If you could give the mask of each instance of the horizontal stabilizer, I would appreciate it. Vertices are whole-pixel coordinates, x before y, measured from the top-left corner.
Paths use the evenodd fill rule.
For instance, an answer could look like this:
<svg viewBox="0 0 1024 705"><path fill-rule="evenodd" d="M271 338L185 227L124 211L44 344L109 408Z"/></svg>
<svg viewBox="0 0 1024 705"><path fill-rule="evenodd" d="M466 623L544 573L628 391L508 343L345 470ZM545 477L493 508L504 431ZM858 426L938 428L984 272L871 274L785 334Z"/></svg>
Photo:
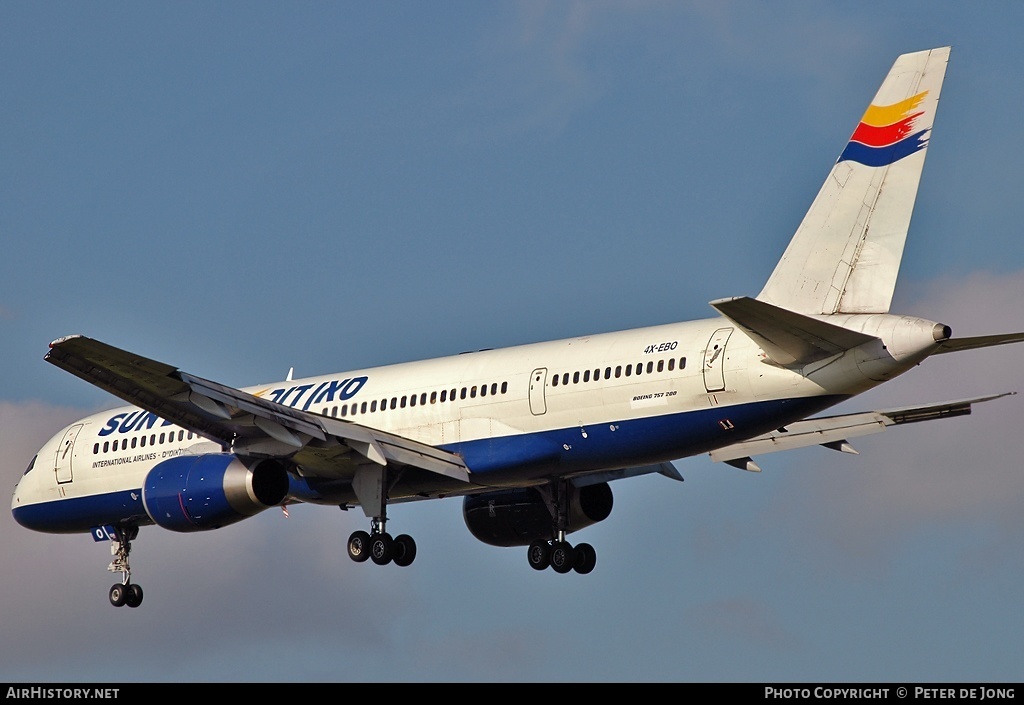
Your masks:
<svg viewBox="0 0 1024 705"><path fill-rule="evenodd" d="M845 351L876 339L872 336L831 324L819 319L797 313L748 297L737 297L713 301L709 304L735 324L756 342L773 361L782 366L804 365Z"/></svg>
<svg viewBox="0 0 1024 705"><path fill-rule="evenodd" d="M709 452L711 459L745 469L754 464L750 456L819 445L849 453L854 451L848 442L849 438L882 432L890 426L971 414L971 405L1015 394L1015 391L998 394L946 402L826 417L813 418L795 422L766 434Z"/></svg>
<svg viewBox="0 0 1024 705"><path fill-rule="evenodd" d="M1024 341L1024 332L1001 334L963 338L951 338L939 343L939 348L932 354L937 354L1002 345Z"/></svg>

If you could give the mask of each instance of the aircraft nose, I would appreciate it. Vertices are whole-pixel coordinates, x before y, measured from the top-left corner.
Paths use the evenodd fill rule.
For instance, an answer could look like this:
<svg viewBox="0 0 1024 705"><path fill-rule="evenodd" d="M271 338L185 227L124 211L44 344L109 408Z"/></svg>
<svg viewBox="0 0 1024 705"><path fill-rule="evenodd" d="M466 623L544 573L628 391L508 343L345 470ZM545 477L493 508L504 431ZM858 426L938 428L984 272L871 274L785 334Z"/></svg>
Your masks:
<svg viewBox="0 0 1024 705"><path fill-rule="evenodd" d="M19 511L22 506L26 490L25 486L38 456L33 457L27 468L22 476L16 484L13 493L11 506L12 514L18 523L25 526L23 512Z"/></svg>
<svg viewBox="0 0 1024 705"><path fill-rule="evenodd" d="M20 514L19 509L21 505L21 500L19 488L21 483L19 481L15 486L12 498L11 509L12 515L16 522L23 525L20 519Z"/></svg>
<svg viewBox="0 0 1024 705"><path fill-rule="evenodd" d="M39 512L39 506L30 501L30 491L26 489L24 478L16 485L12 500L11 513L16 523L25 528L37 531L48 531L47 517Z"/></svg>

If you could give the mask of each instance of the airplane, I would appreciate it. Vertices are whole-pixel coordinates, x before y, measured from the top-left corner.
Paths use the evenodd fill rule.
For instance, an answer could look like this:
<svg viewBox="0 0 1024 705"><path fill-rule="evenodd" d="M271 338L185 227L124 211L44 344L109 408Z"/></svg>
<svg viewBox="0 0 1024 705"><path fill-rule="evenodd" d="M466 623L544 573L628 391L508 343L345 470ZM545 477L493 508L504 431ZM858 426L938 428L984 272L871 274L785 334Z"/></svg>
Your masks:
<svg viewBox="0 0 1024 705"><path fill-rule="evenodd" d="M370 526L349 535L346 552L353 561L410 566L417 555L412 536L387 532L388 508L412 501L461 496L465 525L475 538L492 546L524 546L532 569L587 575L596 568L596 550L588 543L571 544L567 536L607 519L614 503L610 482L653 473L682 481L674 461L700 455L749 471L761 471L755 456L812 445L856 454L849 440L898 425L972 413L973 405L1016 392L833 416L819 414L913 368L930 356L1022 341L1024 332L955 339L947 324L889 312L951 48L943 47L898 56L759 294L712 300L713 317L297 379L236 389L79 334L52 341L43 359L130 404L90 415L59 430L37 453L15 487L11 513L22 527L46 533L90 533L95 541L109 541L113 559L107 569L122 576L107 594L111 605L139 607L144 592L132 579L128 555L141 527L154 525L177 533L216 530L273 508L302 503L362 510Z"/></svg>

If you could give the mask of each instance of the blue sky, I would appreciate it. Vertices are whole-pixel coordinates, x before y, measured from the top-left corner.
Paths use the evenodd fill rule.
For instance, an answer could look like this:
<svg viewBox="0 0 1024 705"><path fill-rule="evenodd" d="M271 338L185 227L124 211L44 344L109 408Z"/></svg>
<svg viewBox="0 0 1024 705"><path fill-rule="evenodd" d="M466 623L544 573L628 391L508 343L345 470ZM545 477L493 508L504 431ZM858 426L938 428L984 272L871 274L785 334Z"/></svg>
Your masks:
<svg viewBox="0 0 1024 705"><path fill-rule="evenodd" d="M241 386L299 376L708 316L710 299L757 293L897 54L945 45L954 46L892 310L944 321L958 336L1024 330L1020 112L1024 104L1023 4L773 2L266 3L11 2L0 4L0 226L0 351L7 373L0 391L0 458L11 489L39 445L69 421L117 401L41 361L49 340L84 333L220 382ZM33 534L3 515L0 635L2 681L787 681L1021 681L1024 632L1018 592L1024 577L1021 396L981 405L968 417L906 427L855 442L857 457L814 448L762 458L756 476L698 457L677 462L684 484L658 476L618 482L610 519L575 536L598 547L598 567L588 577L531 571L522 549L488 548L465 530L458 499L396 507L388 527L417 537L418 559L408 570L352 564L343 546L362 514L302 505L198 536L144 528L132 552L133 575L147 593L138 611L109 607L108 547L84 537ZM1018 347L938 357L843 409L885 408L1024 388Z"/></svg>

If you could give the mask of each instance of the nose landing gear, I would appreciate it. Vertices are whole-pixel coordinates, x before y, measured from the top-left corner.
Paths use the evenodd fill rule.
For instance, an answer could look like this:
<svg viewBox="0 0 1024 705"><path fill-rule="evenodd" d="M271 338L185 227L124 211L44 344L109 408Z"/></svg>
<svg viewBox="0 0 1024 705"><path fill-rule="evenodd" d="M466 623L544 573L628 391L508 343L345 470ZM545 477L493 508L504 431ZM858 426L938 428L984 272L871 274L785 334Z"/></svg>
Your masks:
<svg viewBox="0 0 1024 705"><path fill-rule="evenodd" d="M115 527L115 537L111 541L111 553L114 557L107 569L111 572L119 572L123 574L122 581L111 586L108 595L110 603L116 607L126 605L132 608L137 608L143 601L143 589L137 584L131 583L131 572L128 558L131 548L131 541L138 536L138 526Z"/></svg>

